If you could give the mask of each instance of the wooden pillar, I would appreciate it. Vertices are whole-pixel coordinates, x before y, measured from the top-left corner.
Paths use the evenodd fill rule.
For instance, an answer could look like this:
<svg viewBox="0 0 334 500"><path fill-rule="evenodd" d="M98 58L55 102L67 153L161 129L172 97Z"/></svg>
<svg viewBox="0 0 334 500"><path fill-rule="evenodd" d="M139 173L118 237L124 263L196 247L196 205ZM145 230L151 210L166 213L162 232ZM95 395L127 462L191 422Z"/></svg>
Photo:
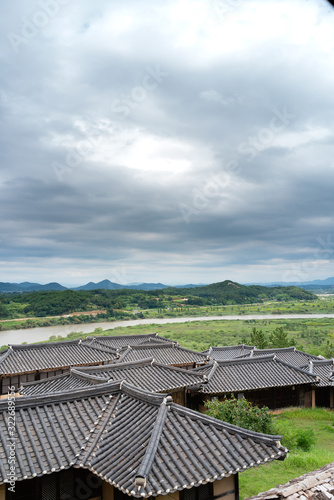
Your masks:
<svg viewBox="0 0 334 500"><path fill-rule="evenodd" d="M330 387L329 389L330 393L330 408L334 408L334 387Z"/></svg>
<svg viewBox="0 0 334 500"><path fill-rule="evenodd" d="M6 498L6 485L4 484L3 483L0 487L0 500L5 500Z"/></svg>
<svg viewBox="0 0 334 500"><path fill-rule="evenodd" d="M311 392L311 400L312 402L311 407L314 408L316 407L315 389L313 388Z"/></svg>

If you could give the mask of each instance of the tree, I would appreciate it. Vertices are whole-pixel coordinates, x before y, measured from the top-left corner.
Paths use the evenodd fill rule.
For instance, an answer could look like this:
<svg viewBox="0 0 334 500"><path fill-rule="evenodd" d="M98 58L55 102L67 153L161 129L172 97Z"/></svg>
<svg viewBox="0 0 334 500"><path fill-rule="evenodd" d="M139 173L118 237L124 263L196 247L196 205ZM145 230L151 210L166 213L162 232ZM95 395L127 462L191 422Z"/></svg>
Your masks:
<svg viewBox="0 0 334 500"><path fill-rule="evenodd" d="M9 313L7 309L4 305L0 303L0 318L3 319L8 317L9 315Z"/></svg>
<svg viewBox="0 0 334 500"><path fill-rule="evenodd" d="M250 341L251 345L255 346L259 349L266 349L268 346L268 342L267 338L263 332L262 329L257 329L254 327L251 332L250 337Z"/></svg>
<svg viewBox="0 0 334 500"><path fill-rule="evenodd" d="M206 413L210 416L224 421L253 431L265 433L271 433L273 426L273 418L271 414L269 414L269 408L265 406L261 408L255 406L244 398L238 399L232 394L230 399L225 397L223 401L220 401L216 398L210 401L204 402L207 409Z"/></svg>
<svg viewBox="0 0 334 500"><path fill-rule="evenodd" d="M296 344L295 339L292 337L288 337L288 334L284 331L283 327L279 327L274 330L271 333L269 338L270 342L270 347L273 348L283 348L293 346Z"/></svg>
<svg viewBox="0 0 334 500"><path fill-rule="evenodd" d="M334 357L334 346L332 342L331 344L329 340L327 340L327 342L325 346L323 348L324 357L328 359Z"/></svg>

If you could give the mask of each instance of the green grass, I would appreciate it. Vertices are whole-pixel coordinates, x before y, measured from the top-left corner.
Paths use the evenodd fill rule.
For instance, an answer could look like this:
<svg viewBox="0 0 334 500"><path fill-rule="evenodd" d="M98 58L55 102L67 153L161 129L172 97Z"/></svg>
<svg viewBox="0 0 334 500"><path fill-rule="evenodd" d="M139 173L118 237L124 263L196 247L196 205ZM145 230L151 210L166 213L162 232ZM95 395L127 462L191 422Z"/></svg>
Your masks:
<svg viewBox="0 0 334 500"><path fill-rule="evenodd" d="M279 424L281 422L297 429L312 430L315 436L316 442L308 452L304 452L297 448L291 449L287 458L282 462L278 461L274 461L268 464L247 470L239 475L240 487L240 499L243 499L274 487L279 484L283 484L294 478L330 463L334 460L334 412L326 409L317 408L315 409L294 409L285 411L281 414L275 417ZM281 443L284 445L284 435Z"/></svg>
<svg viewBox="0 0 334 500"><path fill-rule="evenodd" d="M253 327L262 329L267 336L275 329L282 326L287 332L290 337L294 337L298 348L315 355L321 354L325 356L325 345L327 340L334 344L334 318L321 318L323 319L293 320L232 320L194 321L182 323L174 323L130 326L104 330L97 328L92 334L70 333L65 339L83 338L87 336L110 335L127 335L144 334L157 332L159 335L179 342L181 346L190 349L200 351L207 349L211 346L220 346L240 344L245 340L249 343L249 337ZM60 336L55 339L53 335L52 340L65 340Z"/></svg>
<svg viewBox="0 0 334 500"><path fill-rule="evenodd" d="M295 338L297 346L301 349L316 355L321 354L325 355L324 346L328 340L334 344L334 318L321 318L323 319L291 320L232 320L194 321L184 323L141 325L122 327L101 332L102 335L129 335L156 332L160 335L179 342L181 346L191 349L201 351L213 346L220 346L239 344L245 340L249 343L249 336L253 327L261 329L268 335L276 328L282 326L287 332L289 336Z"/></svg>

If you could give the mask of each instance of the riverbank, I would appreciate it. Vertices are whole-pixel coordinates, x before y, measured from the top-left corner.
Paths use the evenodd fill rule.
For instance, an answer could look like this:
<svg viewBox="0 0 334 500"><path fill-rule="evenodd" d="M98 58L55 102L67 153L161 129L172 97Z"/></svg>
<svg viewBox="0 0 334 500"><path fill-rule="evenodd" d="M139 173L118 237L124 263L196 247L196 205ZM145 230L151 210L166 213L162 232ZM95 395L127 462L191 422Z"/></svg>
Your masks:
<svg viewBox="0 0 334 500"><path fill-rule="evenodd" d="M191 317L159 318L129 320L125 321L101 322L73 325L73 324L17 330L0 331L0 345L13 344L40 342L46 341L52 336L57 336L66 337L73 332L79 335L80 333L88 335L93 333L95 329L110 330L121 328L142 326L146 333L157 331L154 325L173 325L186 323L207 322L217 322L218 330L229 322L234 322L238 321L243 325L249 323L250 325L258 327L256 323L275 321L280 322L287 320L316 320L325 319L334 320L334 313L329 314L268 314L246 315L213 316ZM240 333L245 333L251 328L245 329L245 331ZM212 329L216 329L212 323Z"/></svg>

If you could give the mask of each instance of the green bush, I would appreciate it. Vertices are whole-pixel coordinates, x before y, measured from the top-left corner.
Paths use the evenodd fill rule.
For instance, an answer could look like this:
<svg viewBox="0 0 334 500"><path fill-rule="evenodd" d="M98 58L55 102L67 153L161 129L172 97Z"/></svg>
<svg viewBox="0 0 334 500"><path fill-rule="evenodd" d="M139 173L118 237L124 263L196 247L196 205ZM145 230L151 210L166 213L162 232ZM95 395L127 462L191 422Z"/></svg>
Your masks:
<svg viewBox="0 0 334 500"><path fill-rule="evenodd" d="M297 433L297 437L296 440L297 447L301 448L304 451L308 451L310 450L312 446L316 441L314 432L310 429L304 429L306 430L299 429Z"/></svg>
<svg viewBox="0 0 334 500"><path fill-rule="evenodd" d="M299 428L291 421L280 420L276 420L273 426L273 431L277 434L283 435L282 444L290 450L296 450L309 451L316 441L315 435L312 429L305 429Z"/></svg>
<svg viewBox="0 0 334 500"><path fill-rule="evenodd" d="M250 430L269 434L272 433L273 425L273 419L272 415L268 413L269 409L265 407L260 408L255 406L244 398L238 400L232 393L231 398L224 398L224 400L220 401L216 398L205 403L207 409L206 413L210 416L224 421Z"/></svg>

